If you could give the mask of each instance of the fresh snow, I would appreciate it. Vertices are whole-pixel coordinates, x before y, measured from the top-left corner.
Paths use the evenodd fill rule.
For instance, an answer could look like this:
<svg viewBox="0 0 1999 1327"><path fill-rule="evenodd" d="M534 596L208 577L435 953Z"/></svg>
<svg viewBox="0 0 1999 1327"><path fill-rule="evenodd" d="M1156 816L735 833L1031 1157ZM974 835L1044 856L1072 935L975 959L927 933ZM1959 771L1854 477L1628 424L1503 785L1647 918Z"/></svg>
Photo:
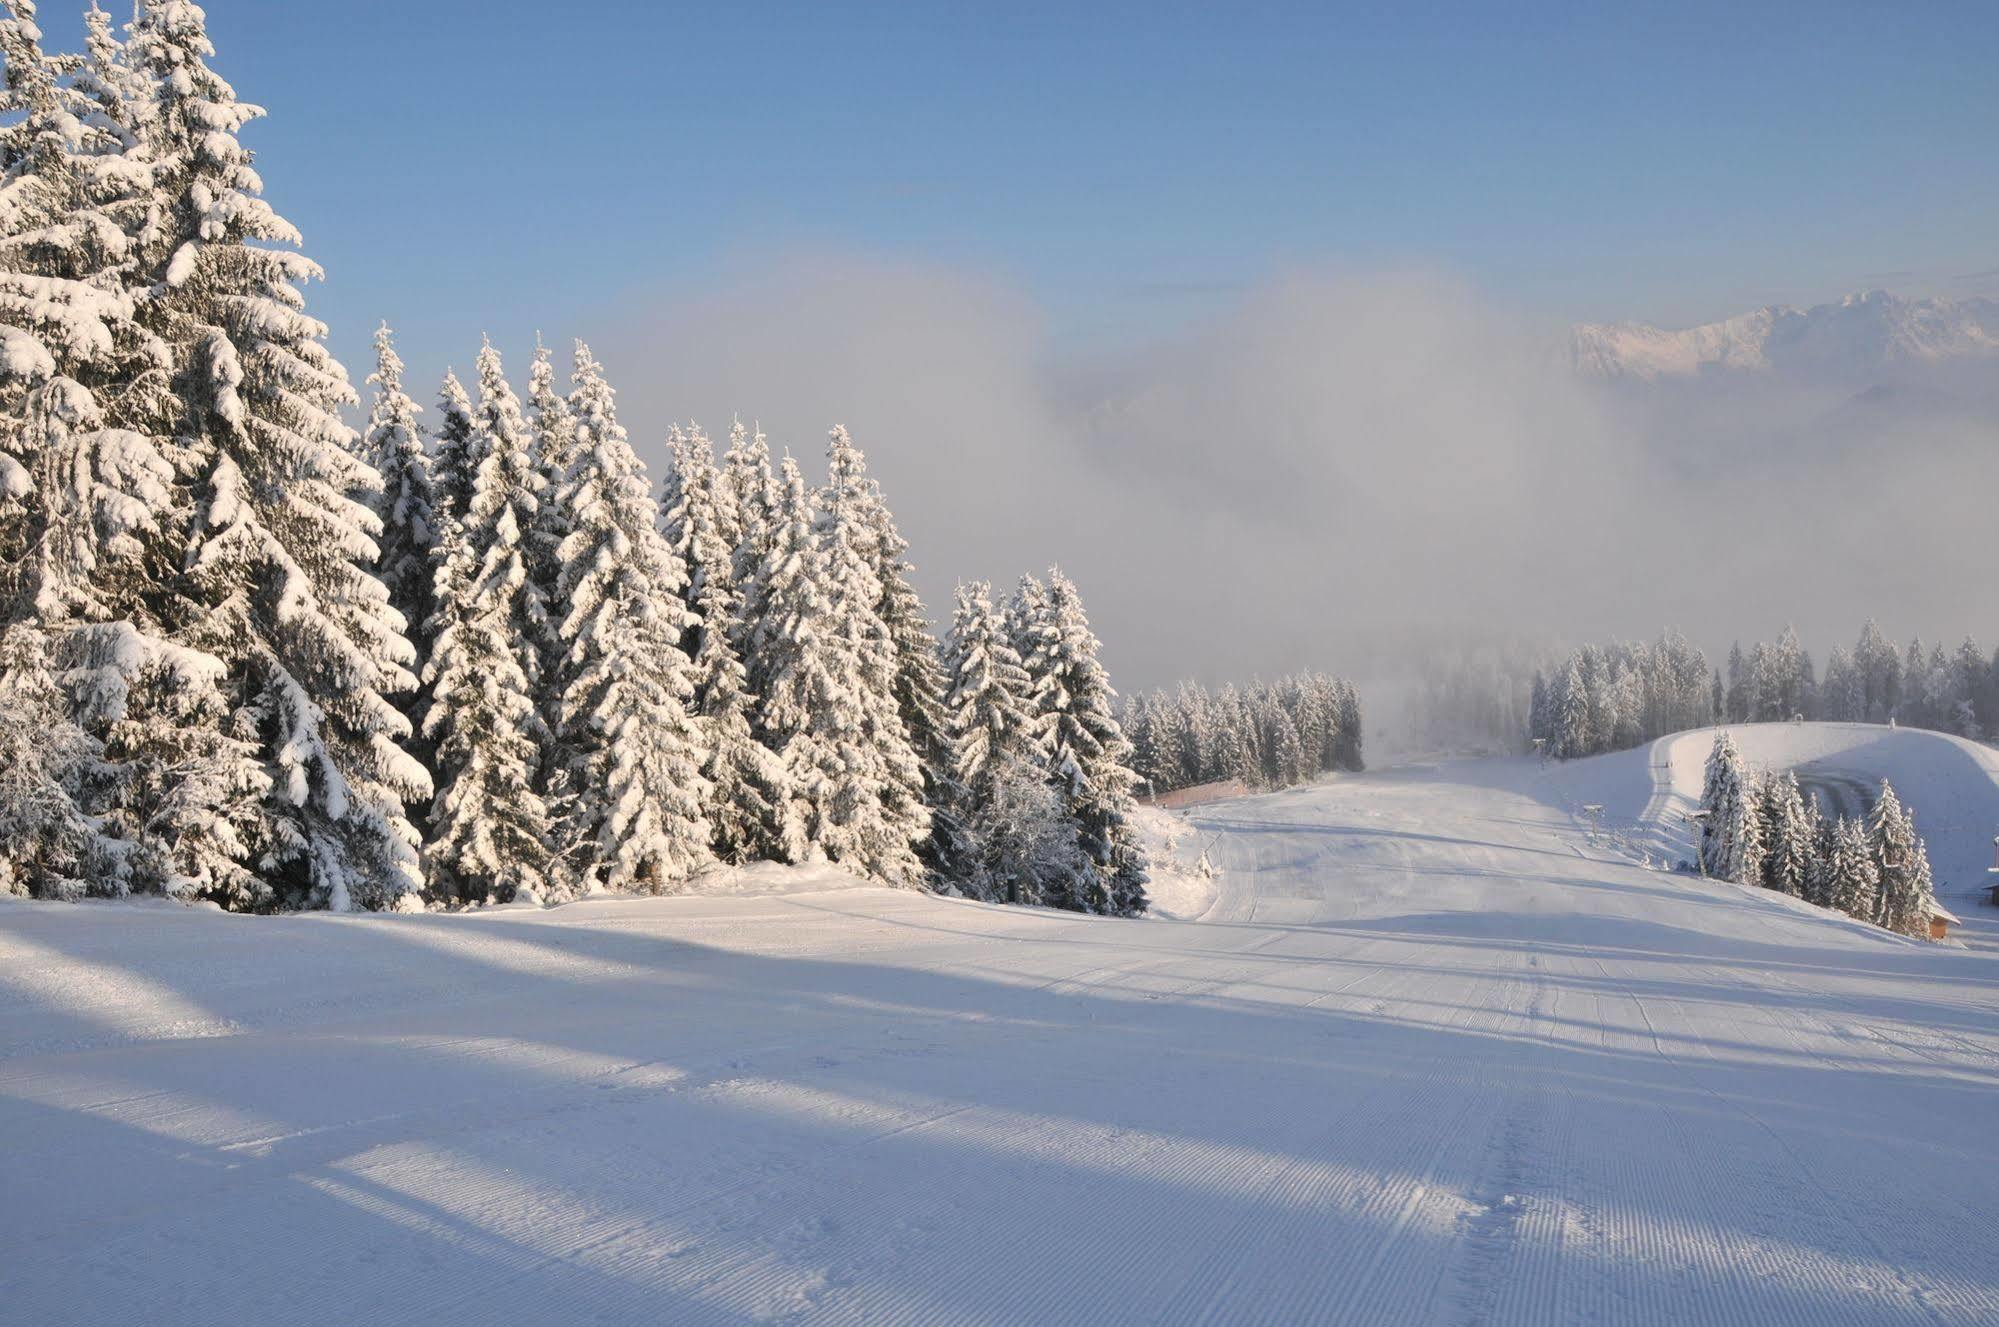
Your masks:
<svg viewBox="0 0 1999 1327"><path fill-rule="evenodd" d="M1710 732L1559 767L1517 758L1404 767L1201 808L1177 848L1219 867L1204 921L1120 920L960 901L760 867L776 895L601 899L450 915L253 917L158 905L0 905L0 1184L18 1221L0 1292L10 1322L813 1323L1981 1323L1999 1319L1999 1267L1986 1249L1999 1209L1992 1169L1999 1081L1999 963L1988 950L1914 943L1772 894L1643 865L1686 835L1671 817L1698 779ZM1952 873L1992 831L1999 787L1980 751L1928 733L1769 724L1735 729L1752 765L1836 759L1855 771L1893 768L1961 916ZM1615 831L1593 845L1573 806L1601 803ZM1175 832L1141 812L1141 834Z"/></svg>

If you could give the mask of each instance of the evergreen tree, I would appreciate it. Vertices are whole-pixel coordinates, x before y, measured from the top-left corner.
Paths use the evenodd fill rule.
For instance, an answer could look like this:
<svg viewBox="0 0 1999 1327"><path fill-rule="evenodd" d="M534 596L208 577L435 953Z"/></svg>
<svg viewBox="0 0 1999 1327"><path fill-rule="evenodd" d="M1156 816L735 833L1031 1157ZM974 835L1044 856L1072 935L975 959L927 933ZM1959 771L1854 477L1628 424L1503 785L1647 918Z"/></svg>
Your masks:
<svg viewBox="0 0 1999 1327"><path fill-rule="evenodd" d="M462 522L469 510L474 479L480 464L470 397L454 372L448 371L439 388L438 406L440 422L435 438L432 460L433 481L441 524L444 513L449 512ZM442 560L433 556L433 564Z"/></svg>
<svg viewBox="0 0 1999 1327"><path fill-rule="evenodd" d="M738 594L734 579L734 548L723 526L722 479L707 438L697 433L690 438L676 430L670 442L671 463L662 485L661 531L672 554L686 566L687 627L680 644L691 661L693 705L703 727L706 759L702 772L709 794L704 812L713 832L712 851L730 865L760 860L787 862L801 860L806 851L796 810L796 797L784 760L757 740L751 728L746 669L735 649Z"/></svg>
<svg viewBox="0 0 1999 1327"><path fill-rule="evenodd" d="M424 679L433 693L424 732L436 745L437 788L428 853L433 894L448 901L539 899L567 894L569 885L549 850L553 825L538 781L550 734L535 699L541 683L542 658L538 643L546 634L546 605L528 573L524 540L534 526L541 482L529 450L526 425L497 353L488 343L478 357L481 398L462 455L475 463L461 518L448 522L440 553L432 652Z"/></svg>
<svg viewBox="0 0 1999 1327"><path fill-rule="evenodd" d="M1731 723L1743 723L1753 719L1754 702L1751 692L1751 678L1739 641L1732 643L1727 662L1728 678L1725 721Z"/></svg>
<svg viewBox="0 0 1999 1327"><path fill-rule="evenodd" d="M1871 619L1866 622L1853 653L1853 664L1859 676L1862 710L1860 717L1866 722L1885 723L1895 714L1901 700L1901 660L1893 646L1888 643L1877 624Z"/></svg>
<svg viewBox="0 0 1999 1327"><path fill-rule="evenodd" d="M1830 870L1830 906L1855 918L1872 923L1878 911L1879 871L1874 858L1867 828L1858 821L1842 817L1834 829L1834 847Z"/></svg>
<svg viewBox="0 0 1999 1327"><path fill-rule="evenodd" d="M1706 765L1704 787L1699 809L1703 812L1700 851L1704 873L1712 879L1744 883L1754 881L1761 864L1760 837L1746 769L1731 735L1725 730L1717 734Z"/></svg>
<svg viewBox="0 0 1999 1327"><path fill-rule="evenodd" d="M615 414L614 393L586 345L578 341L570 400L538 412L544 421L558 415L574 443L554 503L568 532L555 550L557 600L568 611L555 634L564 650L553 671L554 743L568 792L560 842L575 846L579 886L660 893L710 861L711 827L705 818L704 739L686 708L693 699L691 668L680 642L694 620L683 601L686 566L661 537L648 481Z"/></svg>
<svg viewBox="0 0 1999 1327"><path fill-rule="evenodd" d="M952 627L944 645L949 684L946 707L956 761L952 785L958 797L957 816L966 829L971 868L967 881L973 895L997 901L1036 901L1068 881L1080 867L1064 810L1042 776L1029 691L1030 682L983 582L958 586Z"/></svg>
<svg viewBox="0 0 1999 1327"><path fill-rule="evenodd" d="M1578 661L1571 660L1566 671L1556 685L1552 701L1553 715L1553 755L1565 759L1592 754L1590 707L1583 671Z"/></svg>
<svg viewBox="0 0 1999 1327"><path fill-rule="evenodd" d="M750 658L751 689L757 696L754 727L763 741L783 756L793 783L809 852L888 884L915 884L924 874L914 850L927 831L919 795L922 774L895 712L887 631L872 608L878 590L857 541L853 493L845 475L835 475L816 514L795 462L786 457L774 539L752 594L762 609L752 623Z"/></svg>
<svg viewBox="0 0 1999 1327"><path fill-rule="evenodd" d="M47 624L134 615L150 587L145 555L162 541L162 520L175 506L172 467L150 434L165 431L170 351L139 323L131 285L134 248L125 231L145 201L118 139L90 126L90 106L62 77L70 63L41 51L34 4L19 0L0 13L0 50L6 80L0 108L17 118L0 127L0 419L0 606L9 620L28 618Z"/></svg>
<svg viewBox="0 0 1999 1327"><path fill-rule="evenodd" d="M892 653L892 691L904 738L920 763L921 782L914 792L930 819L920 852L932 872L948 872L963 855L962 828L951 810L959 800L951 785L953 758L943 700L944 680L937 642L913 582L913 569L907 558L908 544L900 534L874 480L866 474L864 455L842 427L831 430L831 465L837 483L843 474L850 490L856 542L878 588L873 608L887 633Z"/></svg>
<svg viewBox="0 0 1999 1327"><path fill-rule="evenodd" d="M1914 823L1885 779L1868 821L1869 852L1878 877L1878 895L1871 920L1888 930L1916 937L1928 936L1933 890L1926 850L1916 833Z"/></svg>
<svg viewBox="0 0 1999 1327"><path fill-rule="evenodd" d="M538 335L528 380L527 411L532 462L539 479L540 500L535 511L535 524L525 540L529 573L549 608L546 631L540 642L544 674L553 678L569 648L558 632L564 613L558 597L565 569L561 548L581 519L571 504L573 471L589 447L567 402L558 389L551 354ZM548 721L556 743L547 754L546 780L552 803L569 793L563 773L573 771L582 757L578 751L561 746L564 739L556 713L561 704L558 690L548 689L545 700Z"/></svg>
<svg viewBox="0 0 1999 1327"><path fill-rule="evenodd" d="M1835 874L1837 845L1836 823L1825 815L1815 799L1806 801L1806 813L1810 824L1811 854L1806 869L1803 898L1819 907L1832 908L1836 906L1838 887Z"/></svg>
<svg viewBox="0 0 1999 1327"><path fill-rule="evenodd" d="M1057 569L1051 569L1045 596L1030 607L1029 634L1034 650L1023 662L1032 685L1031 704L1045 726L1044 762L1074 824L1084 866L1063 897L1046 900L1080 911L1134 916L1145 909L1146 860L1130 818L1134 807L1131 790L1136 780L1128 764L1130 748L1114 718L1114 695L1097 656L1099 648L1074 585Z"/></svg>
<svg viewBox="0 0 1999 1327"><path fill-rule="evenodd" d="M1356 685L1352 681L1343 679L1337 685L1337 736L1335 744L1335 763L1339 769L1357 773L1365 770L1363 720L1360 698Z"/></svg>
<svg viewBox="0 0 1999 1327"><path fill-rule="evenodd" d="M178 639L223 661L231 713L224 726L247 756L227 780L238 786L269 780L251 835L258 888L231 902L387 906L418 885L413 831L403 815L402 798L428 792L426 772L398 746L409 726L387 697L411 687L414 656L372 568L380 526L369 504L380 486L338 410L355 399L343 369L324 348L325 326L304 313L300 286L322 273L295 250L299 234L270 208L236 132L262 112L241 102L205 62L212 53L201 9L185 0L146 0L134 21L128 57L152 94L139 145L151 164L158 216L141 232L135 260L152 285L141 319L170 349L177 400L175 452L193 499L186 581L193 610L180 625Z"/></svg>
<svg viewBox="0 0 1999 1327"><path fill-rule="evenodd" d="M1804 897L1815 846L1812 823L1795 775L1787 772L1767 780L1764 789L1761 820L1765 828L1765 856L1762 881L1766 887L1794 897Z"/></svg>
<svg viewBox="0 0 1999 1327"><path fill-rule="evenodd" d="M118 847L103 840L97 823L82 808L91 802L90 782L103 774L102 747L71 720L69 703L50 671L45 639L39 627L22 621L0 633L0 893L48 898L80 898L110 868L104 858Z"/></svg>
<svg viewBox="0 0 1999 1327"><path fill-rule="evenodd" d="M417 422L418 406L402 389L403 365L386 322L375 332L376 368L367 381L374 391L368 424L363 436L363 453L383 479L377 510L382 529L375 568L417 654L417 673L428 654L423 631L434 615L435 556L438 533L438 503L429 460ZM414 733L429 705L420 686L408 692L400 706ZM426 742L412 740L411 753L427 764L430 757Z"/></svg>

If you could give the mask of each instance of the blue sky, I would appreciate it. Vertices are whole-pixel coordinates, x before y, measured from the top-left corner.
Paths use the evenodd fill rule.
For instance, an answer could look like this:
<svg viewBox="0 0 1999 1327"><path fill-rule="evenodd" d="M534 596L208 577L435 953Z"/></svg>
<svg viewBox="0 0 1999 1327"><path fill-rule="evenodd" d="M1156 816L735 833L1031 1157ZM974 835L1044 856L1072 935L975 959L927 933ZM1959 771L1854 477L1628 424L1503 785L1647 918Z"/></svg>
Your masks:
<svg viewBox="0 0 1999 1327"><path fill-rule="evenodd" d="M1625 317L1685 323L1774 300L1826 299L1851 288L1959 289L1999 260L1999 182L1990 137L1999 120L1999 5L1167 5L528 4L507 0L211 0L218 69L273 114L247 134L278 207L300 225L332 279L313 299L350 357L380 315L405 328L421 358L432 340L574 322L635 301L667 300L776 253L854 252L960 265L1014 282L1044 309L1057 337L1114 342L1189 318L1275 271L1310 264L1446 269L1511 307L1554 320ZM43 22L60 38L75 28L69 0L49 0Z"/></svg>

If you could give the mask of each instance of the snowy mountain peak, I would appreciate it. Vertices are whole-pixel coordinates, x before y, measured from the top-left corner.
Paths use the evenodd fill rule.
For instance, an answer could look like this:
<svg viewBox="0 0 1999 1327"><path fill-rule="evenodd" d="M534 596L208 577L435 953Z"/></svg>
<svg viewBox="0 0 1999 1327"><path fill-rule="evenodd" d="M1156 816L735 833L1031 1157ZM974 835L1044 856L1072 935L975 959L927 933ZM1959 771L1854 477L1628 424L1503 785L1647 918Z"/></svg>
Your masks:
<svg viewBox="0 0 1999 1327"><path fill-rule="evenodd" d="M1976 297L1906 299L1881 290L1870 290L1806 309L1771 306L1693 328L1675 331L1634 323L1578 325L1571 333L1571 360L1578 372L1593 378L1651 380L1731 372L1773 372L1815 377L1864 375L1895 365L1999 354L1999 301Z"/></svg>

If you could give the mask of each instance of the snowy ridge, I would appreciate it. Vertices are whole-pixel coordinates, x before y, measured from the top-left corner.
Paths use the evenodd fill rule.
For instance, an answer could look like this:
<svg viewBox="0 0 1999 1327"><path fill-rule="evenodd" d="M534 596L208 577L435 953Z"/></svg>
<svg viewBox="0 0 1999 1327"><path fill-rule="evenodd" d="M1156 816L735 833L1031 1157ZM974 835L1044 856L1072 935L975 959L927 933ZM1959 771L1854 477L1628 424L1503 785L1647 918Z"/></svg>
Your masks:
<svg viewBox="0 0 1999 1327"><path fill-rule="evenodd" d="M1979 297L1906 299L1876 289L1805 309L1775 305L1692 328L1672 331L1636 323L1580 324L1570 333L1571 364L1584 376L1605 380L1681 378L1713 372L1778 372L1858 378L1898 364L1999 354L1999 302Z"/></svg>

